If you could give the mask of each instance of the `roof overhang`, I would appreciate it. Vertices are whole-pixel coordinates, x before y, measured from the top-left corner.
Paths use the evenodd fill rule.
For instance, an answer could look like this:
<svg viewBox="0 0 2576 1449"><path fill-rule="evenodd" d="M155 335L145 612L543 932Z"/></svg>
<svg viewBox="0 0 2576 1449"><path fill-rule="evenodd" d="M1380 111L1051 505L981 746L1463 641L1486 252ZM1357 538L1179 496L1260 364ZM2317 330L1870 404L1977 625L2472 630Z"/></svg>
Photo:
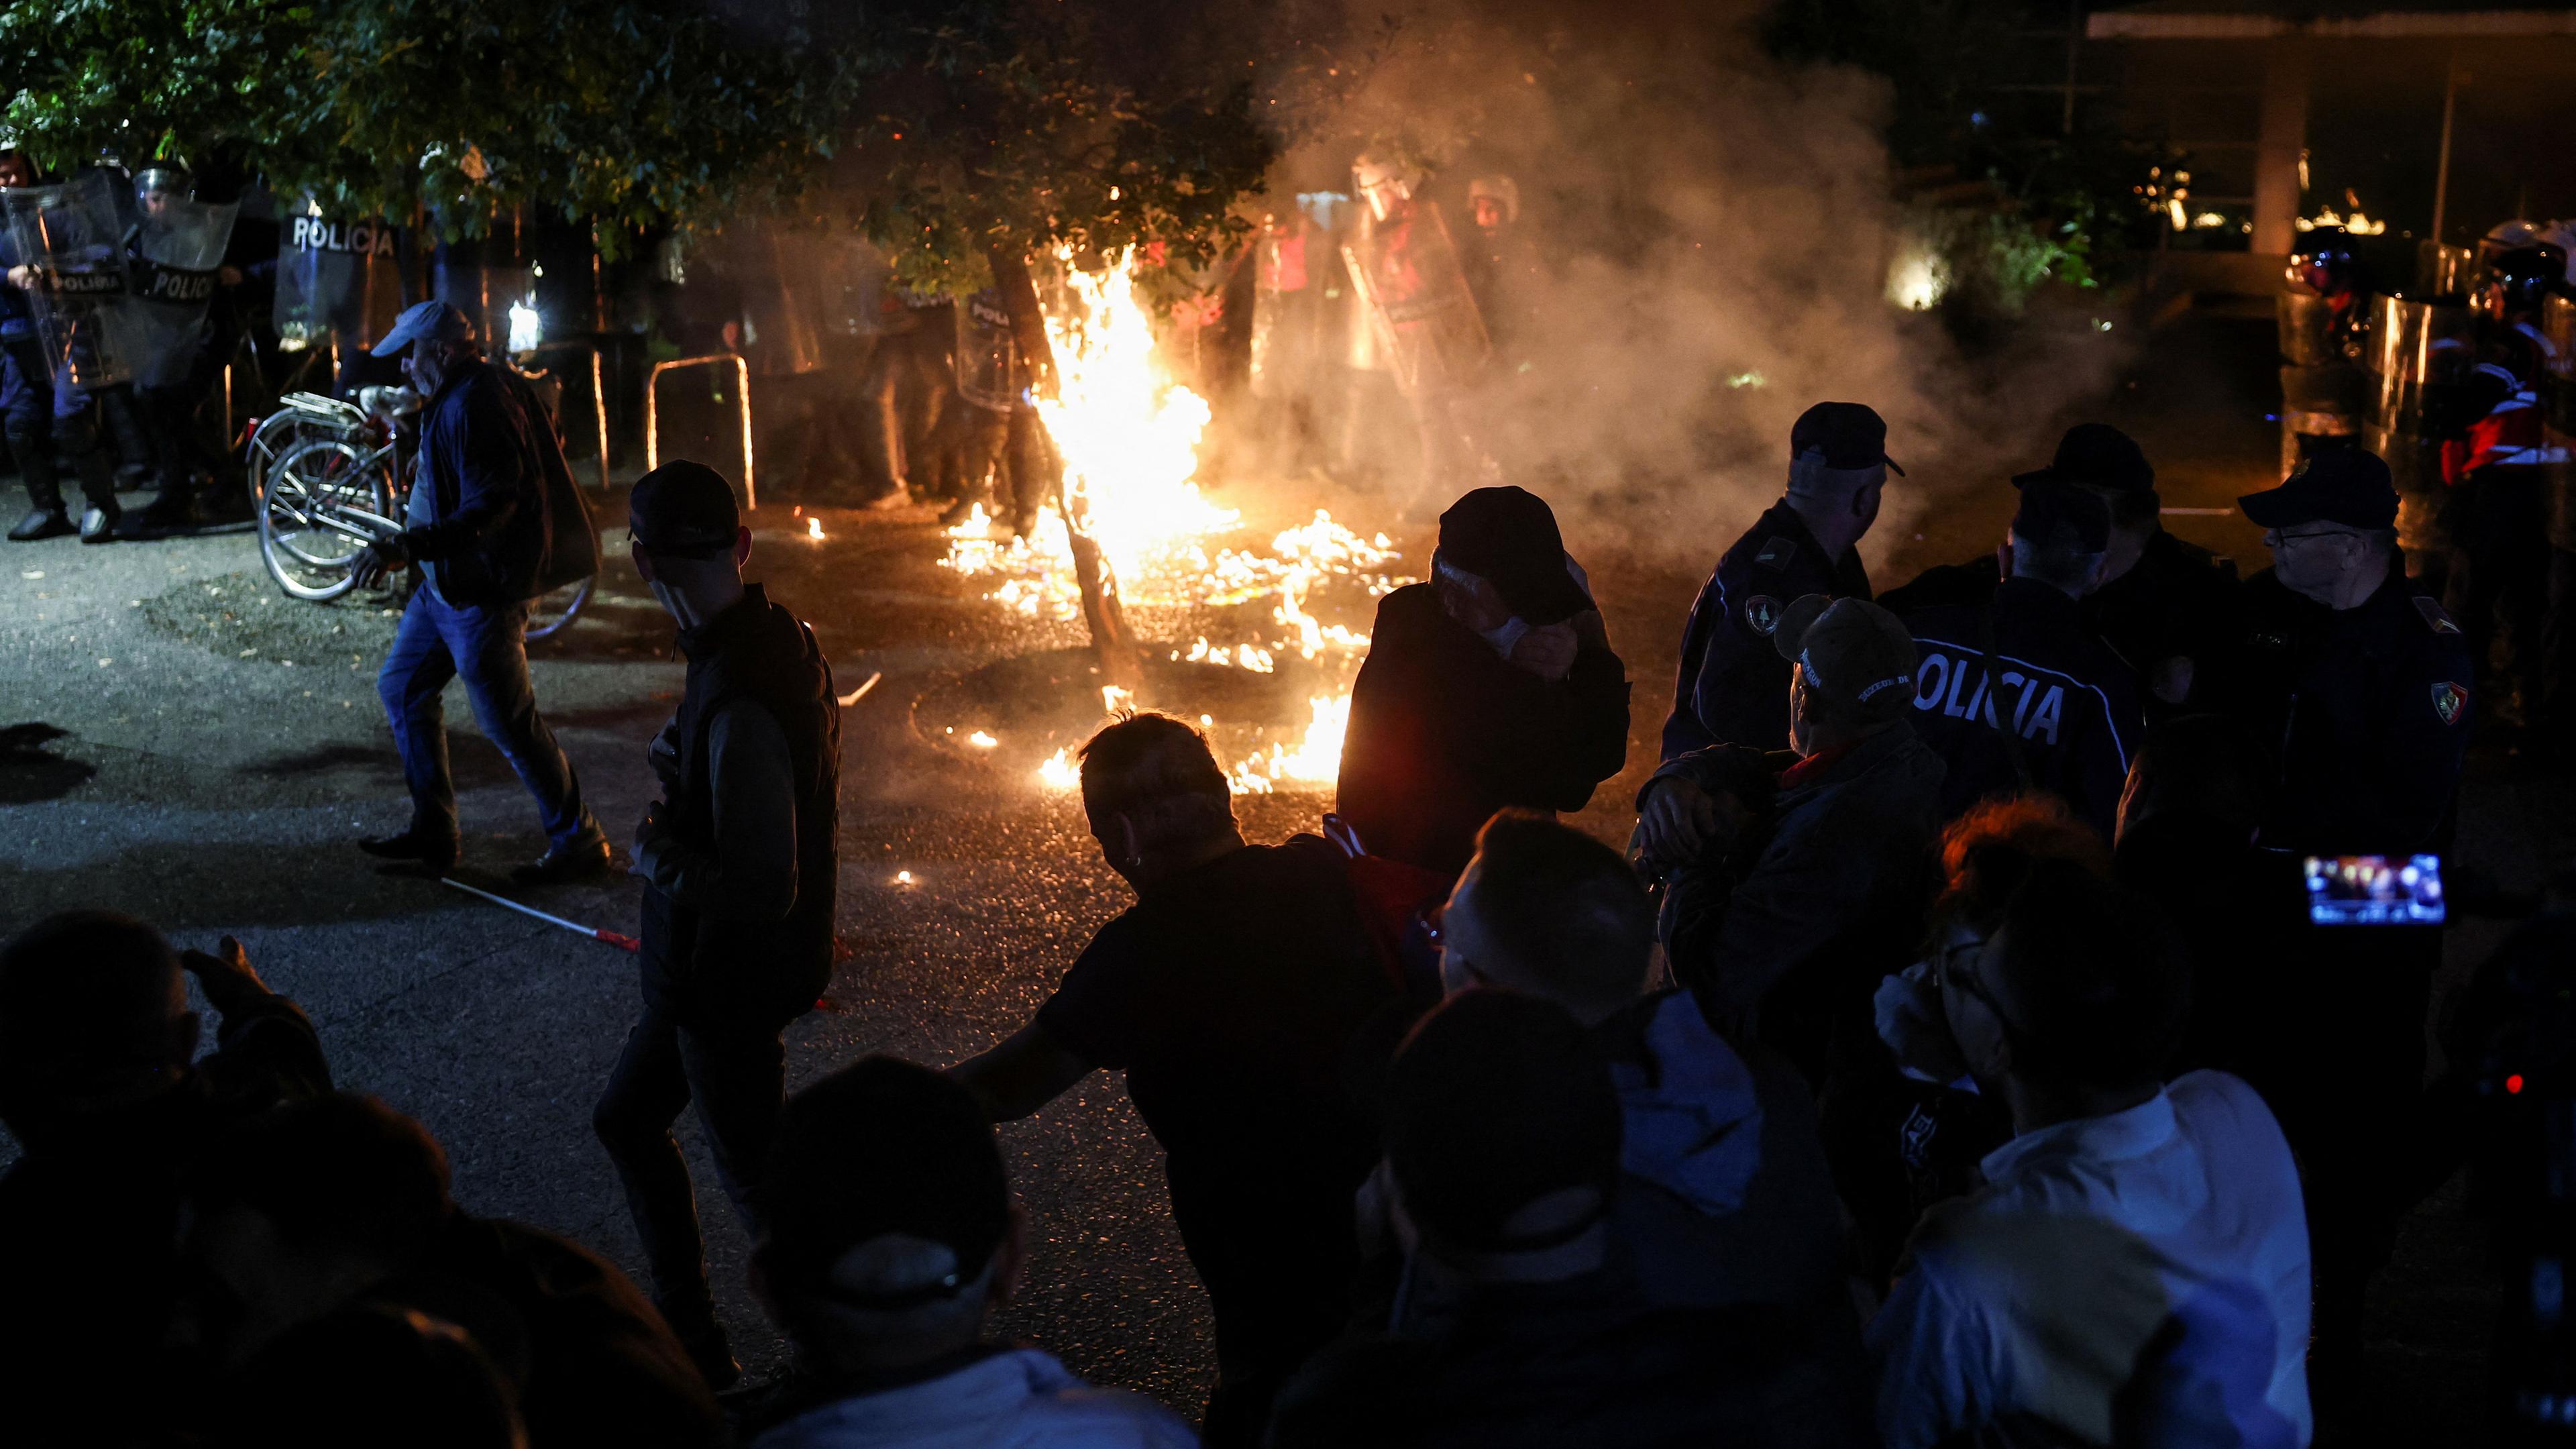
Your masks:
<svg viewBox="0 0 2576 1449"><path fill-rule="evenodd" d="M2544 10L2444 11L2394 10L2358 16L2301 18L2215 9L2200 11L2168 10L2158 6L2096 12L2087 18L2086 35L2090 39L2261 40L2294 36L2333 39L2500 39L2576 35L2576 8Z"/></svg>

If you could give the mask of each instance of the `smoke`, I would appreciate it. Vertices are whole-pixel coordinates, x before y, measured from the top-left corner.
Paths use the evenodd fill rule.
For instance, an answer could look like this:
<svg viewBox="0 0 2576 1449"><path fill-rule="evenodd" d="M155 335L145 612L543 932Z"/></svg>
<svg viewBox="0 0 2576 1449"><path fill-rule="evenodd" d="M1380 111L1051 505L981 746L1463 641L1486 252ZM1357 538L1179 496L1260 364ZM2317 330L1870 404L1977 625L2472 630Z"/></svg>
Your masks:
<svg viewBox="0 0 2576 1449"><path fill-rule="evenodd" d="M1521 197L1520 227L1541 258L1495 380L1475 403L1476 423L1508 479L1543 493L1575 531L1707 560L1782 489L1790 423L1812 401L1866 401L1888 419L1890 452L1910 473L1891 485L1872 551L1878 557L1926 510L2043 456L2075 408L2107 391L2126 334L2108 335L2084 306L2040 305L1985 350L1965 351L1936 318L1890 301L1891 266L1921 286L1920 222L1899 202L1883 135L1893 100L1885 81L1854 69L1789 66L1767 55L1757 30L1765 7L1750 0L1537 11L1424 3L1396 11L1356 0L1332 45L1280 46L1294 60L1274 84L1331 92L1283 159L1277 191L1347 190L1354 151L1390 148L1422 162L1453 236L1473 245L1467 184L1474 175L1510 174ZM1291 4L1277 23L1313 34L1317 13ZM1380 435L1371 446L1400 454L1411 441ZM1343 59L1315 75L1316 53Z"/></svg>

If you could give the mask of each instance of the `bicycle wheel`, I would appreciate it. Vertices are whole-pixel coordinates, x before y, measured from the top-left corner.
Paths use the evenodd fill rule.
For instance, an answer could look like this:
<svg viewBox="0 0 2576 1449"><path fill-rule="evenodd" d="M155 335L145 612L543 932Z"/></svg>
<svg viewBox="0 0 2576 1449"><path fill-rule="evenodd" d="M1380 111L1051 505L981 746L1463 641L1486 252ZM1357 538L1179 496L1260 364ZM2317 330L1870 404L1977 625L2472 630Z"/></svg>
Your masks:
<svg viewBox="0 0 2576 1449"><path fill-rule="evenodd" d="M273 578L290 596L317 601L336 599L354 587L354 564L368 541L400 529L392 517L391 482L380 456L344 439L325 437L299 443L282 454L260 479L257 520L262 558Z"/></svg>
<svg viewBox="0 0 2576 1449"><path fill-rule="evenodd" d="M596 579L595 574L530 601L529 618L524 637L531 640L545 639L569 627L591 594Z"/></svg>

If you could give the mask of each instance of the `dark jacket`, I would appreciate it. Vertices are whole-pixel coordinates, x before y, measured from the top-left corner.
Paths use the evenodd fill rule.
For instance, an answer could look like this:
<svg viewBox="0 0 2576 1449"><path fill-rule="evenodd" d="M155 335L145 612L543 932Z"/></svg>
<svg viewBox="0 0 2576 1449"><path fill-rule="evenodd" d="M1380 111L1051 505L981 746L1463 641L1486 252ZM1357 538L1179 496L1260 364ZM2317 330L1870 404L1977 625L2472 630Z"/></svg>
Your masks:
<svg viewBox="0 0 2576 1449"><path fill-rule="evenodd" d="M1484 638L1449 616L1432 584L1401 587L1380 601L1369 655L1355 682L1340 767L1336 807L1370 853L1455 876L1473 854L1474 835L1496 811L1509 806L1564 812L1583 808L1597 784L1623 768L1627 740L1629 686L1620 657L1605 647L1585 647L1563 681L1546 681L1502 658Z"/></svg>
<svg viewBox="0 0 2576 1449"><path fill-rule="evenodd" d="M501 606L529 599L595 571L595 537L551 424L524 384L503 365L475 360L459 363L424 407L415 498L420 520L404 532L403 545L412 558L425 564L440 596L455 607Z"/></svg>
<svg viewBox="0 0 2576 1449"><path fill-rule="evenodd" d="M1654 1449L1718 1445L1855 1446L1868 1442L1862 1399L1820 1400L1814 1382L1792 1369L1809 1347L1793 1320L1767 1307L1721 1310L1653 1307L1615 1256L1613 1265L1574 1279L1550 1283L1471 1285L1437 1329L1354 1334L1322 1350L1281 1390L1266 1443L1278 1449Z"/></svg>
<svg viewBox="0 0 2576 1449"><path fill-rule="evenodd" d="M1778 655L1770 636L1785 606L1806 593L1871 599L1870 581L1855 549L1828 559L1800 516L1785 499L1772 507L1724 554L1693 606L1683 638L1674 704L1663 731L1661 759L1716 744L1735 744L1774 751L1787 746L1788 696L1792 665Z"/></svg>
<svg viewBox="0 0 2576 1449"><path fill-rule="evenodd" d="M1676 979L1698 997L1713 1021L1733 1032L1752 1019L1758 1035L1791 1059L1813 1084L1822 1081L1826 1043L1836 1019L1862 1011L1879 978L1910 960L1931 884L1930 847L1939 825L1944 765L1907 724L1899 723L1831 757L1823 756L1784 773L1764 831L1718 858L1673 870L1669 878L1659 929ZM1729 746L1685 754L1659 768L1654 778L1685 777L1711 792L1746 793L1737 781L1753 753Z"/></svg>
<svg viewBox="0 0 2576 1449"><path fill-rule="evenodd" d="M2270 848L2319 854L2396 853L2439 849L2448 841L2472 718L2471 660L2458 625L2392 561L2388 577L2366 601L2351 610L2334 611L2282 587L2269 569L2250 580L2238 707L2258 740L2274 750L2274 789L2258 840Z"/></svg>
<svg viewBox="0 0 2576 1449"><path fill-rule="evenodd" d="M1959 606L1921 611L1906 621L1920 648L1914 718L1926 742L1948 763L1943 792L1943 818L1953 818L1984 797L2017 793L2022 779L2006 729L2018 739L2020 764L2036 787L2060 795L2107 839L2111 836L2130 758L2144 729L2136 679L2126 664L2085 627L2075 599L2044 583L2017 578L2003 581L1987 606ZM1991 646L1996 684L1989 686L1985 653Z"/></svg>
<svg viewBox="0 0 2576 1449"><path fill-rule="evenodd" d="M215 1049L150 1098L104 1111L50 1121L13 1102L8 1117L26 1152L0 1181L0 1395L24 1432L36 1405L57 1405L78 1416L86 1443L158 1442L186 1403L184 1392L138 1393L138 1386L174 1384L179 1366L164 1343L182 1279L177 1259L182 1183L211 1143L230 1126L281 1102L330 1092L330 1074L312 1023L291 1000L271 994L224 1014Z"/></svg>
<svg viewBox="0 0 2576 1449"><path fill-rule="evenodd" d="M680 638L689 662L683 697L670 732L677 749L676 773L666 793L662 820L668 846L638 846L648 878L641 933L645 993L693 1015L782 1023L809 1008L830 978L836 893L839 718L830 670L811 629L753 584L737 604ZM691 867L715 859L720 848L719 809L787 813L794 840L793 886L755 914L744 914L736 891L688 888ZM719 801L710 736L725 713L745 709L765 713L785 747L787 799ZM721 869L697 878L722 881Z"/></svg>
<svg viewBox="0 0 2576 1449"><path fill-rule="evenodd" d="M2235 645L2241 631L2241 588L2232 566L2206 551L2159 529L2130 570L2079 600L2078 618L2142 679L2150 682L2157 667L2172 657L2189 658L2194 665L2192 689L2179 706L2167 706L2150 694L2140 700L2150 721L2162 713L2205 708L2214 697L2223 655ZM1986 605L1992 601L2001 576L1997 559L1992 554L1963 564L1934 566L1878 600L1902 619L1937 607Z"/></svg>

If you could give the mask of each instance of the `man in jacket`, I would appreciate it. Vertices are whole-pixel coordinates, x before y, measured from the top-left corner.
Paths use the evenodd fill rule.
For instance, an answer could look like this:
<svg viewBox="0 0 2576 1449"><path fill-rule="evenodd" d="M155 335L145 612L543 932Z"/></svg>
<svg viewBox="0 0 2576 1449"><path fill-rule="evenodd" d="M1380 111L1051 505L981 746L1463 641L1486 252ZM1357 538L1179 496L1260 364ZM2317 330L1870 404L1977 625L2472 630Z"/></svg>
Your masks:
<svg viewBox="0 0 2576 1449"><path fill-rule="evenodd" d="M1946 763L1943 816L1954 819L1983 798L2040 788L2061 796L2107 840L2111 836L2129 759L2144 729L2136 676L2087 626L2079 604L2099 580L2111 535L2110 511L2092 491L2072 483L2040 478L2024 485L2010 536L2011 571L1987 601L1927 609L1906 619L1922 656L1912 699L1917 730Z"/></svg>
<svg viewBox="0 0 2576 1449"><path fill-rule="evenodd" d="M1396 590L1380 602L1370 653L1355 683L1337 785L1337 809L1367 852L1453 877L1473 854L1476 833L1497 809L1577 810L1625 762L1629 684L1580 571L1566 553L1552 512L1543 500L1515 486L1473 489L1442 515L1432 581Z"/></svg>
<svg viewBox="0 0 2576 1449"><path fill-rule="evenodd" d="M740 576L751 546L729 482L704 465L678 460L644 476L630 494L630 530L637 570L678 625L688 668L680 707L647 752L664 792L637 827L633 871L646 881L641 937L643 1009L594 1113L594 1127L618 1169L647 1257L657 1304L712 1385L722 1389L740 1376L713 1309L690 1176L670 1129L681 1111L694 1102L729 1196L756 1231L752 1199L784 1099L782 1031L827 987L833 955L839 726L831 674L810 627Z"/></svg>
<svg viewBox="0 0 2576 1449"><path fill-rule="evenodd" d="M1662 760L1719 743L1778 751L1785 743L1790 668L1768 644L1787 601L1809 594L1870 599L1873 592L1856 547L1876 520L1888 472L1903 473L1885 453L1886 424L1873 408L1854 402L1823 402L1810 407L1792 426L1790 473L1784 495L1724 554L1693 606L1684 634L1674 705L1663 729Z"/></svg>
<svg viewBox="0 0 2576 1449"><path fill-rule="evenodd" d="M413 802L413 820L401 834L361 842L367 853L444 872L456 862L460 840L439 695L450 679L462 675L478 722L537 801L550 846L541 859L512 873L523 885L569 880L605 871L610 851L606 837L583 802L576 774L537 710L523 641L530 600L544 592L560 530L573 531L579 521L557 518L549 474L564 467L551 427L507 370L484 359L474 323L447 303L424 302L406 310L372 352L379 357L402 356L405 374L422 398L419 459L403 532L371 543L357 566L361 586L416 561L429 575L406 609L377 682Z"/></svg>
<svg viewBox="0 0 2576 1449"><path fill-rule="evenodd" d="M1868 601L1807 595L1784 608L1772 636L1774 647L1795 663L1789 706L1792 761L1731 745L1680 755L1659 769L1641 794L1640 842L1647 862L1668 872L1661 931L1675 975L1723 1030L1745 1028L1791 1059L1815 1086L1826 1076L1827 1048L1838 1020L1867 1031L1867 1001L1881 974L1905 964L1919 933L1945 766L1910 724L1916 654L1913 640L1894 617Z"/></svg>

